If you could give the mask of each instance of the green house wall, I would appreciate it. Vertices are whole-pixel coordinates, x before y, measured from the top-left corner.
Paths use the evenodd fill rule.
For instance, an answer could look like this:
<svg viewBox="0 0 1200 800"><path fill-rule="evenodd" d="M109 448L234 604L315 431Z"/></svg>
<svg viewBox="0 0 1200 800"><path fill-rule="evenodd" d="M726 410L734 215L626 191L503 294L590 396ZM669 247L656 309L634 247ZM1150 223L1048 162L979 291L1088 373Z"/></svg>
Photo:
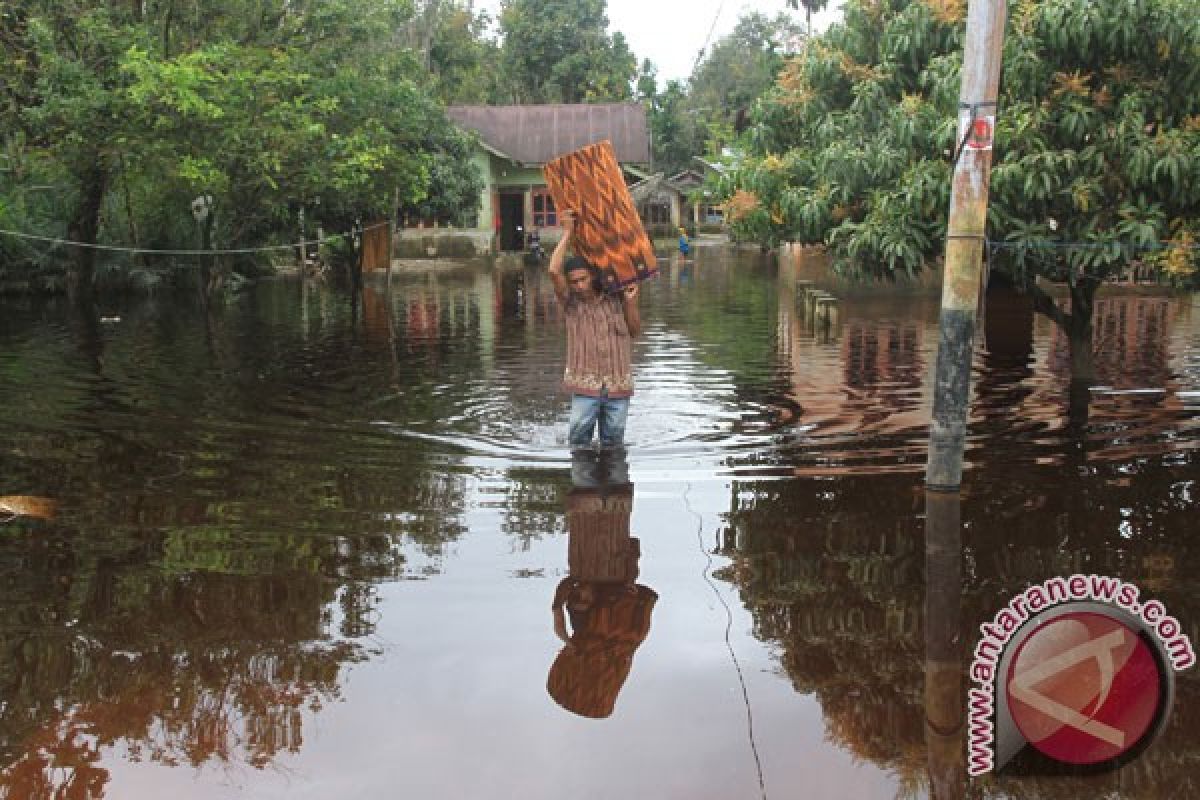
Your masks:
<svg viewBox="0 0 1200 800"><path fill-rule="evenodd" d="M547 185L540 166L529 167L519 165L478 145L472 157L483 178L484 184L480 200L480 209L476 227L477 231L493 231L495 227L495 204L496 194L501 191L519 189L524 192L525 226L532 225L532 196L528 190L532 188L543 188ZM557 229L549 229L549 240L557 239Z"/></svg>

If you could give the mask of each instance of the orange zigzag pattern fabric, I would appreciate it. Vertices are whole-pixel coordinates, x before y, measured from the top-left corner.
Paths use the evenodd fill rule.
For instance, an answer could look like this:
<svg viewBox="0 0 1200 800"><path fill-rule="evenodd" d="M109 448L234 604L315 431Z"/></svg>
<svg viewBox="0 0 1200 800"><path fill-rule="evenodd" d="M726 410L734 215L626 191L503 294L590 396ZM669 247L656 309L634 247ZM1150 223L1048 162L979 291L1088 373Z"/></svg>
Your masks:
<svg viewBox="0 0 1200 800"><path fill-rule="evenodd" d="M611 142L605 140L561 156L545 164L543 171L557 210L573 210L576 214L574 248L577 254L601 270L606 291L612 292L657 275L656 257L626 185Z"/></svg>

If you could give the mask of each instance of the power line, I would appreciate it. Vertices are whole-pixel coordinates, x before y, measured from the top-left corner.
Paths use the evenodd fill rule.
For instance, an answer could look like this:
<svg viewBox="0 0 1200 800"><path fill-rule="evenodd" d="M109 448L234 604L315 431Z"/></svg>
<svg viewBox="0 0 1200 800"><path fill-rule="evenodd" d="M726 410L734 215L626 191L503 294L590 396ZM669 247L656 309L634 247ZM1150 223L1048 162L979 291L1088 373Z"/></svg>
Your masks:
<svg viewBox="0 0 1200 800"><path fill-rule="evenodd" d="M719 4L704 43L702 47L699 51L693 65L692 72L694 74L707 49L718 21L724 5L724 0L722 0Z"/></svg>
<svg viewBox="0 0 1200 800"><path fill-rule="evenodd" d="M292 250L298 247L329 242L350 237L352 233L336 234L318 239L308 240L287 244L263 246L251 248L213 249L156 249L106 245L74 241L60 238L43 236L5 229L0 229L0 234L28 240L110 252L121 252L134 254L185 255L215 255L246 254L284 250ZM382 222L363 228L364 232L388 225L390 223Z"/></svg>

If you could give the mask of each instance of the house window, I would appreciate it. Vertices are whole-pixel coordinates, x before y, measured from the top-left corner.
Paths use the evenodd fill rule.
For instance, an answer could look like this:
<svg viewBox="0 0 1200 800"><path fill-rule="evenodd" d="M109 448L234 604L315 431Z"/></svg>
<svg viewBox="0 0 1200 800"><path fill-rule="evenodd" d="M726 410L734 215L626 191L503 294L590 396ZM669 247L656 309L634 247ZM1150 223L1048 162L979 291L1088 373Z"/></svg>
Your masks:
<svg viewBox="0 0 1200 800"><path fill-rule="evenodd" d="M557 215L553 199L547 190L534 189L533 194L533 224L534 228L557 227Z"/></svg>
<svg viewBox="0 0 1200 800"><path fill-rule="evenodd" d="M671 221L670 205L666 203L648 203L645 208L645 222L649 225L669 225Z"/></svg>

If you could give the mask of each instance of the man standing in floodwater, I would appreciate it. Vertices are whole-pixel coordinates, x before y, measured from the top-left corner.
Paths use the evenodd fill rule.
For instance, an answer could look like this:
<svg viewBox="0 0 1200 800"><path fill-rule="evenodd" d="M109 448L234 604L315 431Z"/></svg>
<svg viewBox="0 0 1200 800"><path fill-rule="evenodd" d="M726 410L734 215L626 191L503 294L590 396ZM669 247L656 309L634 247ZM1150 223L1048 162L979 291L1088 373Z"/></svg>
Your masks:
<svg viewBox="0 0 1200 800"><path fill-rule="evenodd" d="M565 258L573 236L575 220L572 211L563 211L561 215L562 235L551 257L548 270L559 303L563 306L567 333L567 353L563 385L571 395L569 443L572 448L589 446L597 427L602 447L622 447L628 407L634 388L631 365L631 343L641 332L637 285L626 287L618 296L603 293L598 270L580 257Z"/></svg>

